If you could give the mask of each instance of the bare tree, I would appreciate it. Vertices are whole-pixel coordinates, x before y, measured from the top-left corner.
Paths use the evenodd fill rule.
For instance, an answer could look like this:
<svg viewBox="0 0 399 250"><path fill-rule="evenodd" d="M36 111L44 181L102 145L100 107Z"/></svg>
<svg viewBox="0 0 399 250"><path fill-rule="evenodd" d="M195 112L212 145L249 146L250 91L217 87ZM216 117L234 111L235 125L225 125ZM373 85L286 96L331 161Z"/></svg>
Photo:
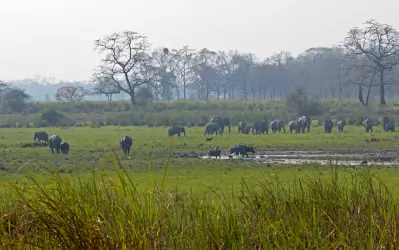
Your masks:
<svg viewBox="0 0 399 250"><path fill-rule="evenodd" d="M255 64L255 60L254 55L249 53L243 54L237 54L239 53L235 54L232 60L232 63L234 63L233 80L235 87L242 98L242 99L246 100L248 99L248 95L251 91L253 92L252 75L251 77L252 69Z"/></svg>
<svg viewBox="0 0 399 250"><path fill-rule="evenodd" d="M65 102L78 102L82 100L88 93L83 87L79 86L65 86L58 89L55 95L56 100L62 101Z"/></svg>
<svg viewBox="0 0 399 250"><path fill-rule="evenodd" d="M371 68L363 68L359 66L364 64L364 60L367 60L367 58L360 58L360 57L341 65L346 71L345 77L343 83L350 86L355 86L357 89L358 99L363 106L368 106L372 87L379 85L375 78L377 72ZM364 98L364 88L366 88L366 101Z"/></svg>
<svg viewBox="0 0 399 250"><path fill-rule="evenodd" d="M356 66L359 68L368 68L379 75L380 99L380 104L386 104L385 95L385 86L395 81L387 81L385 78L385 73L391 71L399 62L399 34L393 27L387 24L383 24L379 23L373 19L371 19L365 22L365 28L361 29L356 27L351 29L348 33L344 41L344 47L346 50L346 55L347 59L351 60L356 57L363 56L368 59L361 65Z"/></svg>
<svg viewBox="0 0 399 250"><path fill-rule="evenodd" d="M176 74L177 80L183 87L183 99L186 99L186 91L187 87L189 84L190 79L193 79L195 51L187 46L185 46L179 50L173 52L172 55L172 59L175 65Z"/></svg>
<svg viewBox="0 0 399 250"><path fill-rule="evenodd" d="M93 94L101 95L105 95L108 101L109 102L113 101L112 100L113 95L118 94L121 92L120 88L116 85L114 83L112 78L111 77L98 74L94 73L92 80L93 88Z"/></svg>
<svg viewBox="0 0 399 250"><path fill-rule="evenodd" d="M157 70L157 76L154 80L154 87L156 91L163 99L168 100L173 99L173 90L176 90L176 94L178 99L179 99L180 94L176 79L177 79L176 74L177 64L174 62L176 50L170 51L166 48L161 49L156 49L152 54L152 63L153 67Z"/></svg>
<svg viewBox="0 0 399 250"><path fill-rule="evenodd" d="M135 94L136 88L142 85L152 85L155 72L150 64L151 60L149 52L149 44L146 37L136 32L130 31L122 31L124 32L114 33L103 38L95 41L95 50L99 51L103 56L102 60L102 64L99 68L97 73L110 78L115 87L121 91L127 93L130 97L132 105L136 105Z"/></svg>
<svg viewBox="0 0 399 250"><path fill-rule="evenodd" d="M195 58L194 77L192 82L190 86L191 88L196 90L198 95L199 99L204 100L208 100L211 92L215 90L215 86L220 79L216 65L217 53L208 49L204 48L204 49L199 50Z"/></svg>

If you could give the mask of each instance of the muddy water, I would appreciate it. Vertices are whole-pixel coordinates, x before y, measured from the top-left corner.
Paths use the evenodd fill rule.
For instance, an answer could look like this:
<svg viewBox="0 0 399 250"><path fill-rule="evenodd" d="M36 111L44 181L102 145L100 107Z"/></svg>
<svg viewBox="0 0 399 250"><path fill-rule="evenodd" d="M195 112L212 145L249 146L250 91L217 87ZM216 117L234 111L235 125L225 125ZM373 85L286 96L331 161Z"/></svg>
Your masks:
<svg viewBox="0 0 399 250"><path fill-rule="evenodd" d="M390 166L395 165L399 165L396 154L388 153L381 154L373 153L366 154L358 153L336 154L319 153L303 152L290 152L290 154L278 154L278 152L270 152L270 154L264 155L257 155L249 156L249 158L244 158L241 156L235 156L230 160L239 159L250 162L267 163L280 163L293 164L316 163L324 165L332 164L343 165L354 165L352 166L360 165L365 160L367 160L368 165L385 165ZM226 159L230 159L228 155L223 155L220 160ZM200 157L204 159L210 158L207 156Z"/></svg>

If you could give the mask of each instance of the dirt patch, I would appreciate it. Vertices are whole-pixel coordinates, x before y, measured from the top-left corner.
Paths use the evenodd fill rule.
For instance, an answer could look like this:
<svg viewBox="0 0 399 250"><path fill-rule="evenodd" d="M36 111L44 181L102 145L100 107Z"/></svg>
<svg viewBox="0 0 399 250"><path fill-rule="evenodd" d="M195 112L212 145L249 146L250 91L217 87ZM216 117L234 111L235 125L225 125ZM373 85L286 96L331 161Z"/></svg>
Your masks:
<svg viewBox="0 0 399 250"><path fill-rule="evenodd" d="M283 163L294 164L317 163L325 165L326 164L351 165L399 165L396 152L375 152L359 153L361 152L353 153L335 153L315 151L273 151L266 154L256 154L248 157L236 156L232 157L225 153L220 159L238 159L249 162L266 163ZM201 156L201 158L206 159L210 157L206 156Z"/></svg>

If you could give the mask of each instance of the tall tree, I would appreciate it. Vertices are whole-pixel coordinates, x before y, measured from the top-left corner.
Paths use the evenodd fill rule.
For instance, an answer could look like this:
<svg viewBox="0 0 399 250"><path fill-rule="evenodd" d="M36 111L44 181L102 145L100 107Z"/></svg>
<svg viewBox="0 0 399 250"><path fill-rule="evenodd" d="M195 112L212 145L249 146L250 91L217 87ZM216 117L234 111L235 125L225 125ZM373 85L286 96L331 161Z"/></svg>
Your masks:
<svg viewBox="0 0 399 250"><path fill-rule="evenodd" d="M399 33L390 25L386 24L382 24L373 19L371 19L365 22L365 27L362 29L357 27L350 29L344 41L344 47L346 50L346 54L347 60L351 60L362 55L366 58L361 65L357 65L357 68L368 68L373 71L379 76L380 98L380 104L386 104L385 95L385 86L394 82L391 78L390 80L385 79L386 73L390 71L399 64Z"/></svg>
<svg viewBox="0 0 399 250"><path fill-rule="evenodd" d="M176 81L178 85L182 85L183 99L186 99L187 91L187 87L191 82L194 78L193 76L194 72L194 68L195 50L188 47L188 46L184 46L180 49L176 50L172 50L170 57L174 65Z"/></svg>
<svg viewBox="0 0 399 250"><path fill-rule="evenodd" d="M149 44L146 37L136 32L130 31L124 31L111 34L95 41L95 50L99 51L102 56L102 63L98 70L97 74L100 74L105 77L109 77L116 88L123 92L127 93L130 97L132 105L136 105L135 94L136 88L142 85L148 85L153 84L154 75L156 74L151 64L151 57L149 53Z"/></svg>

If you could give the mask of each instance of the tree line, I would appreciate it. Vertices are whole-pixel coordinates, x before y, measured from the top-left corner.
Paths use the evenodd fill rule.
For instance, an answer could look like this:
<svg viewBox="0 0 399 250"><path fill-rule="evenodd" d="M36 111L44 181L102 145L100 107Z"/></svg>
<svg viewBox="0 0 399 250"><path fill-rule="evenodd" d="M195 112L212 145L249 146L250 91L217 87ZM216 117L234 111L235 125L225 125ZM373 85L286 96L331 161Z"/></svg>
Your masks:
<svg viewBox="0 0 399 250"><path fill-rule="evenodd" d="M380 104L386 104L386 96L393 97L399 92L397 86L399 54L399 33L390 25L380 23L371 18L360 27L351 28L342 42L331 47L310 48L294 58L290 52L282 51L264 59L258 58L255 54L236 51L213 51L206 48L196 49L185 46L179 49L161 48L153 49L146 36L133 31L116 32L95 41L95 50L103 57L91 80L94 93L104 95L111 101L113 95L123 93L129 96L131 103L135 105L140 97L168 100L177 99L195 99L199 100L220 99L285 99L293 92L303 92L323 98L350 98L357 97L362 104L367 106L371 98L378 97Z"/></svg>

